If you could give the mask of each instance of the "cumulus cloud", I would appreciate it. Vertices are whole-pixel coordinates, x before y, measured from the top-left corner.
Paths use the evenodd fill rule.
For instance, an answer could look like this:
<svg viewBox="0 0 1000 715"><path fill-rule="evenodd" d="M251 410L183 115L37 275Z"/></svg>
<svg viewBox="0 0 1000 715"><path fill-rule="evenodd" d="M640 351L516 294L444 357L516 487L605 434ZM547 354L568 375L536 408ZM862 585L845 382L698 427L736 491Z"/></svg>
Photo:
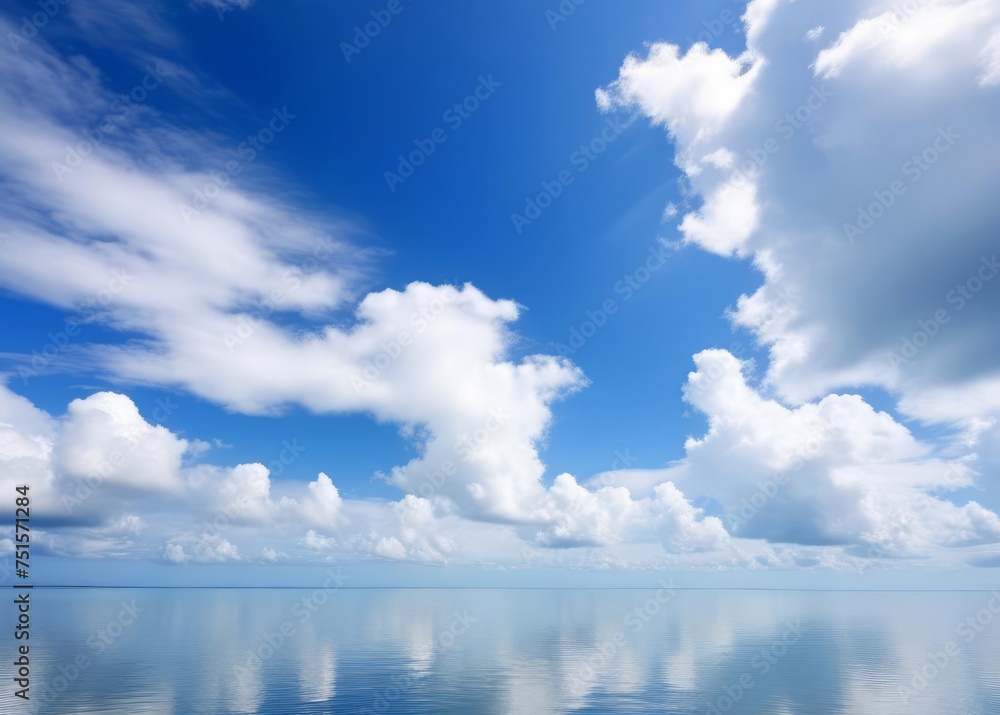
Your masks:
<svg viewBox="0 0 1000 715"><path fill-rule="evenodd" d="M994 513L972 501L960 507L947 500L950 493L975 485L975 454L944 460L886 414L877 412L857 397L836 395L791 409L761 395L747 382L746 367L726 351L707 351L696 356L698 370L690 375L684 397L709 418L709 432L687 442L685 459L655 474L616 472L617 485L601 479L584 487L572 474L561 474L549 488L541 487L533 509L501 522L465 512L442 492L425 497L408 494L395 502L343 499L332 480L322 472L311 482L284 479L276 486L263 464L217 467L197 462L187 442L163 427L146 422L126 396L104 392L73 402L64 417L53 419L4 387L0 389L0 487L11 488L33 472L33 500L45 510L38 537L51 552L67 555L159 558L178 564L304 561L359 557L430 563L485 563L518 567L569 565L597 568L638 566L775 568L844 567L852 558L925 557L937 549L962 549L1000 542L1000 521ZM152 456L158 450L170 457L171 471L152 478L124 459L118 469L101 473L110 456L129 449ZM721 509L716 517L693 505L684 491L712 499ZM807 548L788 553L765 544L801 544ZM135 442L120 442L123 427L138 435ZM85 434L90 450L82 457L76 446Z"/></svg>
<svg viewBox="0 0 1000 715"><path fill-rule="evenodd" d="M164 556L166 560L175 563L215 563L241 560L237 547L219 534L183 534L172 539L164 546Z"/></svg>
<svg viewBox="0 0 1000 715"><path fill-rule="evenodd" d="M984 549L1000 543L1000 517L973 499L958 501L957 495L980 488L981 457L973 452L943 457L941 449L920 441L889 414L875 410L858 396L835 394L791 408L764 394L750 380L751 367L724 350L706 350L694 356L697 370L691 373L684 389L684 399L708 418L707 433L687 439L685 457L663 470L618 470L613 476L623 492L644 503L669 491L679 503L677 516L693 513L680 491L701 496L717 506L719 518L703 518L697 530L685 529L681 533L723 536L730 541L734 562L747 569L746 560L766 568L831 568L855 572L889 559L935 559L941 564L979 563ZM624 526L590 519L581 534L628 533ZM757 551L749 544L761 541L773 547ZM683 552L683 543L673 542L672 551Z"/></svg>
<svg viewBox="0 0 1000 715"><path fill-rule="evenodd" d="M178 476L182 458L190 444L160 425L151 425L142 418L134 403L124 395L108 392L104 392L71 402L61 428L55 460L60 473L71 480L96 476L109 485L119 485L154 491L176 491L181 485Z"/></svg>
<svg viewBox="0 0 1000 715"><path fill-rule="evenodd" d="M35 522L54 536L53 549L73 553L106 550L117 554L147 555L158 539L169 538L164 554L175 561L202 561L236 557L236 550L222 534L265 527L298 533L307 528L336 528L343 522L342 501L330 478L321 472L313 482L283 482L280 496L273 496L269 470L261 464L244 464L228 468L199 463L192 444L162 426L145 421L129 397L104 391L72 402L61 419L53 419L4 386L0 386L0 480L8 489L23 483L32 484L32 501L41 516Z"/></svg>
<svg viewBox="0 0 1000 715"><path fill-rule="evenodd" d="M867 14L841 33L832 44L817 55L814 66L817 74L830 79L852 69L870 74L872 70L898 75L900 70L920 68L922 72L934 72L926 64L945 53L956 53L949 58L950 70L975 71L982 60L964 44L969 42L980 43L972 48L983 46L982 40L995 30L997 19L996 9L991 3L978 0L957 3L925 1L907 3L871 2Z"/></svg>
<svg viewBox="0 0 1000 715"><path fill-rule="evenodd" d="M536 543L542 546L604 546L622 543L647 542L659 543L670 553L724 550L729 547L729 535L717 517L704 517L703 512L692 505L672 482L661 483L654 488L652 496L634 500L626 487L603 487L593 492L578 484L572 475L564 474L557 477L547 497L550 526L536 535Z"/></svg>
<svg viewBox="0 0 1000 715"><path fill-rule="evenodd" d="M107 556L159 558L176 564L292 560L312 561L335 557L370 557L431 563L489 563L511 566L525 565L525 548L570 551L591 547L627 547L642 543L654 548L651 555L707 554L706 559L734 559L735 549L719 519L703 515L671 484L660 484L650 498L633 499L625 488L584 489L570 474L561 475L549 489L537 484L538 503L520 502L501 524L484 513L468 513L442 490L428 498L407 493L397 502L342 498L330 477L322 472L311 482L288 478L275 485L266 466L253 463L224 468L196 461L204 454L163 426L146 422L130 399L117 393L99 393L71 403L64 417L53 419L4 387L0 387L0 487L11 488L32 473L33 503L42 507L39 537L52 552L72 556ZM574 555L573 559L592 559L591 553Z"/></svg>
<svg viewBox="0 0 1000 715"><path fill-rule="evenodd" d="M993 125L1000 103L993 78L1000 6L981 0L820 4L755 1L747 8L747 50L737 58L699 45L687 49L655 43L646 57L630 57L603 96L604 105L637 107L670 132L679 165L702 204L690 206L679 227L686 242L722 255L737 254L752 260L765 280L759 290L738 300L731 319L752 332L769 351L767 381L782 398L798 404L844 387L879 386L898 394L901 409L926 421L974 422L998 413L994 317L1000 304L996 272L997 178L992 168L1000 159L1000 145ZM715 96L714 87L726 87L727 102L691 99L695 95ZM712 159L723 151L737 157L729 166ZM697 122L688 123L689 104L699 108ZM947 396L972 394L955 406ZM826 27L825 42L812 29ZM749 56L752 70L739 72ZM672 90L691 86L689 95ZM800 41L808 32L815 42Z"/></svg>
<svg viewBox="0 0 1000 715"><path fill-rule="evenodd" d="M749 53L732 59L723 51L709 48L705 43L697 43L682 55L676 45L659 43L652 46L645 60L631 54L622 66L619 79L607 88L597 90L597 101L604 110L622 104L635 105L655 122L664 125L675 139L685 147L708 141L740 105L762 67Z"/></svg>
<svg viewBox="0 0 1000 715"><path fill-rule="evenodd" d="M710 429L704 437L688 439L684 462L671 470L681 485L696 487L719 502L735 535L800 544L874 545L886 553L920 554L935 546L966 546L1000 541L1000 518L973 501L959 507L947 500L948 494L975 483L974 453L948 461L937 456L887 413L878 412L855 395L832 395L791 409L761 395L747 381L744 365L726 351L707 350L694 357L698 370L689 376L684 399L707 415Z"/></svg>

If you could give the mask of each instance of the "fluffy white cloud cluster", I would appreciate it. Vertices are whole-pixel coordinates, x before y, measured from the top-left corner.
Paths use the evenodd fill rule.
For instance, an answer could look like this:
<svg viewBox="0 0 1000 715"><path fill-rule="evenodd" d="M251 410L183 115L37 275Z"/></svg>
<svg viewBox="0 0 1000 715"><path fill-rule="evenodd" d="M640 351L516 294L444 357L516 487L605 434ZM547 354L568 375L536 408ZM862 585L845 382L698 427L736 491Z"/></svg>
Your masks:
<svg viewBox="0 0 1000 715"><path fill-rule="evenodd" d="M29 481L39 518L37 540L53 553L72 555L106 555L160 557L175 563L240 561L261 562L289 559L317 560L332 556L366 556L425 562L478 561L518 566L531 542L544 546L609 546L632 542L658 544L668 552L724 552L732 549L719 519L702 517L672 484L660 485L655 499L631 500L626 489L606 489L593 493L579 486L571 475L561 475L549 491L538 485L541 505L501 525L479 514L465 515L456 503L438 494L429 499L410 494L395 502L343 499L330 478L321 472L313 482L282 480L277 496L268 469L259 463L222 468L196 462L205 447L179 437L163 426L147 423L129 397L105 392L72 402L64 416L54 419L2 385L0 389L0 489Z"/></svg>
<svg viewBox="0 0 1000 715"><path fill-rule="evenodd" d="M608 486L592 491L578 484L573 475L563 474L556 478L546 498L547 520L552 524L536 536L536 543L543 546L606 546L621 543L659 542L670 553L726 550L729 546L729 536L718 517L702 517L702 512L691 505L673 483L665 482L656 486L651 497L634 500L628 488Z"/></svg>
<svg viewBox="0 0 1000 715"><path fill-rule="evenodd" d="M297 534L306 527L335 528L343 523L342 499L329 477L321 473L314 481L285 483L281 498L272 499L269 472L262 464L246 464L227 469L191 462L202 450L163 427L146 422L130 399L119 394L104 392L71 402L65 415L56 420L5 387L0 387L0 482L8 489L25 482L32 486L32 502L39 515L34 521L51 540L48 545L57 552L76 553L100 552L146 554L166 543L166 556L173 561L207 561L237 559L237 549L229 540L230 535L263 526L280 532L286 529ZM191 554L185 554L184 545L189 543Z"/></svg>
<svg viewBox="0 0 1000 715"><path fill-rule="evenodd" d="M747 9L748 49L737 58L699 44L684 52L674 45L654 44L645 58L630 57L617 81L597 95L602 106L633 105L667 129L676 145L677 163L703 204L689 210L679 225L685 240L712 252L750 257L766 279L761 289L739 300L732 320L753 331L770 350L768 379L780 396L793 402L819 397L838 387L874 385L898 392L904 410L925 420L973 420L1000 410L994 317L1000 302L996 233L1000 212L995 201L1000 144L994 126L1000 100L995 80L1000 5L982 0L884 0L829 4L755 0Z"/></svg>
<svg viewBox="0 0 1000 715"><path fill-rule="evenodd" d="M104 480L122 487L154 491L176 492L182 485L178 478L182 457L191 445L185 440L176 437L164 427L150 425L142 418L133 402L123 395L106 392L70 402L66 420L62 423L55 460L58 471L68 479L86 479L96 473Z"/></svg>
<svg viewBox="0 0 1000 715"><path fill-rule="evenodd" d="M666 470L649 475L618 472L616 485L584 487L569 473L558 476L531 511L499 524L481 514L465 514L455 502L439 493L426 498L410 494L395 502L343 499L330 478L322 473L313 481L283 480L275 486L263 464L245 464L226 469L196 462L204 448L144 420L127 396L102 392L72 403L62 418L52 418L6 388L0 388L0 489L30 480L41 523L38 540L49 552L68 555L153 557L176 563L255 562L360 557L439 563L486 563L519 567L552 563L596 567L640 565L774 567L832 564L841 569L850 558L923 557L957 546L977 558L976 547L1000 541L1000 518L972 501L961 508L946 500L947 493L974 483L974 473L966 458L947 462L933 456L901 425L852 396L834 396L792 410L762 397L747 384L742 365L725 351L707 351L697 356L698 371L691 374L685 398L709 417L709 433L687 443L687 458ZM679 489L713 498L721 507L721 517L705 516ZM767 547L759 541L841 549L785 552ZM570 561L543 553L572 551Z"/></svg>
<svg viewBox="0 0 1000 715"><path fill-rule="evenodd" d="M817 402L789 408L762 396L747 383L742 364L727 351L709 350L694 356L698 370L690 375L684 398L709 417L709 432L700 439L688 439L686 460L666 472L682 486L709 495L722 505L735 535L797 544L866 546L855 551L864 555L919 555L936 546L970 546L1000 542L1000 518L974 501L960 507L947 500L948 494L975 483L970 457L946 460L933 456L930 447L917 441L905 427L853 395L830 395Z"/></svg>

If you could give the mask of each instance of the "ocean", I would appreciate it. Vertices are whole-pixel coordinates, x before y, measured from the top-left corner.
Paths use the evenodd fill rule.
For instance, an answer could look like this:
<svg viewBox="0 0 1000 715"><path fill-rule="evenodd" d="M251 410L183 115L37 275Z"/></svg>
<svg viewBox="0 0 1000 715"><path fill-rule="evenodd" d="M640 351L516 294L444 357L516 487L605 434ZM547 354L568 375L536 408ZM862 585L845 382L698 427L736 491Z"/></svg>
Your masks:
<svg viewBox="0 0 1000 715"><path fill-rule="evenodd" d="M513 589L34 589L31 595L28 702L17 697L16 608L0 608L4 639L2 713L214 714L371 713L603 713L719 713L884 715L888 713L986 715L1000 713L1000 592L869 592L678 590L667 586L657 590Z"/></svg>

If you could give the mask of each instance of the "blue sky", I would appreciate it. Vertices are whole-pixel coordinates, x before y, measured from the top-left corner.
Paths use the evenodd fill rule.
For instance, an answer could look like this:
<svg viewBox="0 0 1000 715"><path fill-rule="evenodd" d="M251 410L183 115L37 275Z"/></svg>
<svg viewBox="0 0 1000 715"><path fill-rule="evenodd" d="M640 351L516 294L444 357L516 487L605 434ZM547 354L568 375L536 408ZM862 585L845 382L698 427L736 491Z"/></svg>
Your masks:
<svg viewBox="0 0 1000 715"><path fill-rule="evenodd" d="M85 7L66 5L35 29L38 5L24 2L4 20L3 177L11 200L3 212L4 418L4 484L37 480L38 550L60 574L114 573L131 561L148 581L276 581L288 570L349 561L392 582L434 564L474 581L503 570L531 582L564 567L586 572L725 571L735 585L759 578L913 583L947 568L975 581L997 564L1000 502L990 488L1000 444L994 423L1000 407L991 259L997 221L988 116L995 110L1000 19L973 3L918 2L912 13L875 0L832 9L804 2L582 3L562 20L557 2L495 4L198 2L127 9L110 0ZM126 456L76 508L65 501L123 443ZM485 443L439 485L426 481L478 429ZM103 139L75 168L64 149L104 123ZM242 493L252 497L222 529L205 527ZM900 362L886 358L923 330L928 344ZM854 241L848 229L875 201L879 218ZM378 17L387 21L359 52L344 49ZM403 155L421 162L404 181L393 181ZM759 492L765 496L748 521L739 512ZM372 380L363 372L390 355ZM527 205L551 202L535 219ZM60 348L60 331L80 329Z"/></svg>

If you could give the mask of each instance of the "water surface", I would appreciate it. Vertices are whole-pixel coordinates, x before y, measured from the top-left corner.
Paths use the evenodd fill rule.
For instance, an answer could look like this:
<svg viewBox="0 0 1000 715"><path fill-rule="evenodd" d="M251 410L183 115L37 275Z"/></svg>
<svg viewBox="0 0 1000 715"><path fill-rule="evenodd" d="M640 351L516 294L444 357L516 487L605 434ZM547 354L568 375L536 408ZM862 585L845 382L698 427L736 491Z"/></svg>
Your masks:
<svg viewBox="0 0 1000 715"><path fill-rule="evenodd" d="M0 669L5 687L0 712L162 714L423 713L729 713L882 715L895 712L982 715L1000 713L1000 612L1000 600L985 592L797 592L768 591L357 589L323 590L247 589L34 589L31 614L32 702L29 708L12 698L13 659L4 657ZM15 618L9 604L0 615L5 635L12 632Z"/></svg>

